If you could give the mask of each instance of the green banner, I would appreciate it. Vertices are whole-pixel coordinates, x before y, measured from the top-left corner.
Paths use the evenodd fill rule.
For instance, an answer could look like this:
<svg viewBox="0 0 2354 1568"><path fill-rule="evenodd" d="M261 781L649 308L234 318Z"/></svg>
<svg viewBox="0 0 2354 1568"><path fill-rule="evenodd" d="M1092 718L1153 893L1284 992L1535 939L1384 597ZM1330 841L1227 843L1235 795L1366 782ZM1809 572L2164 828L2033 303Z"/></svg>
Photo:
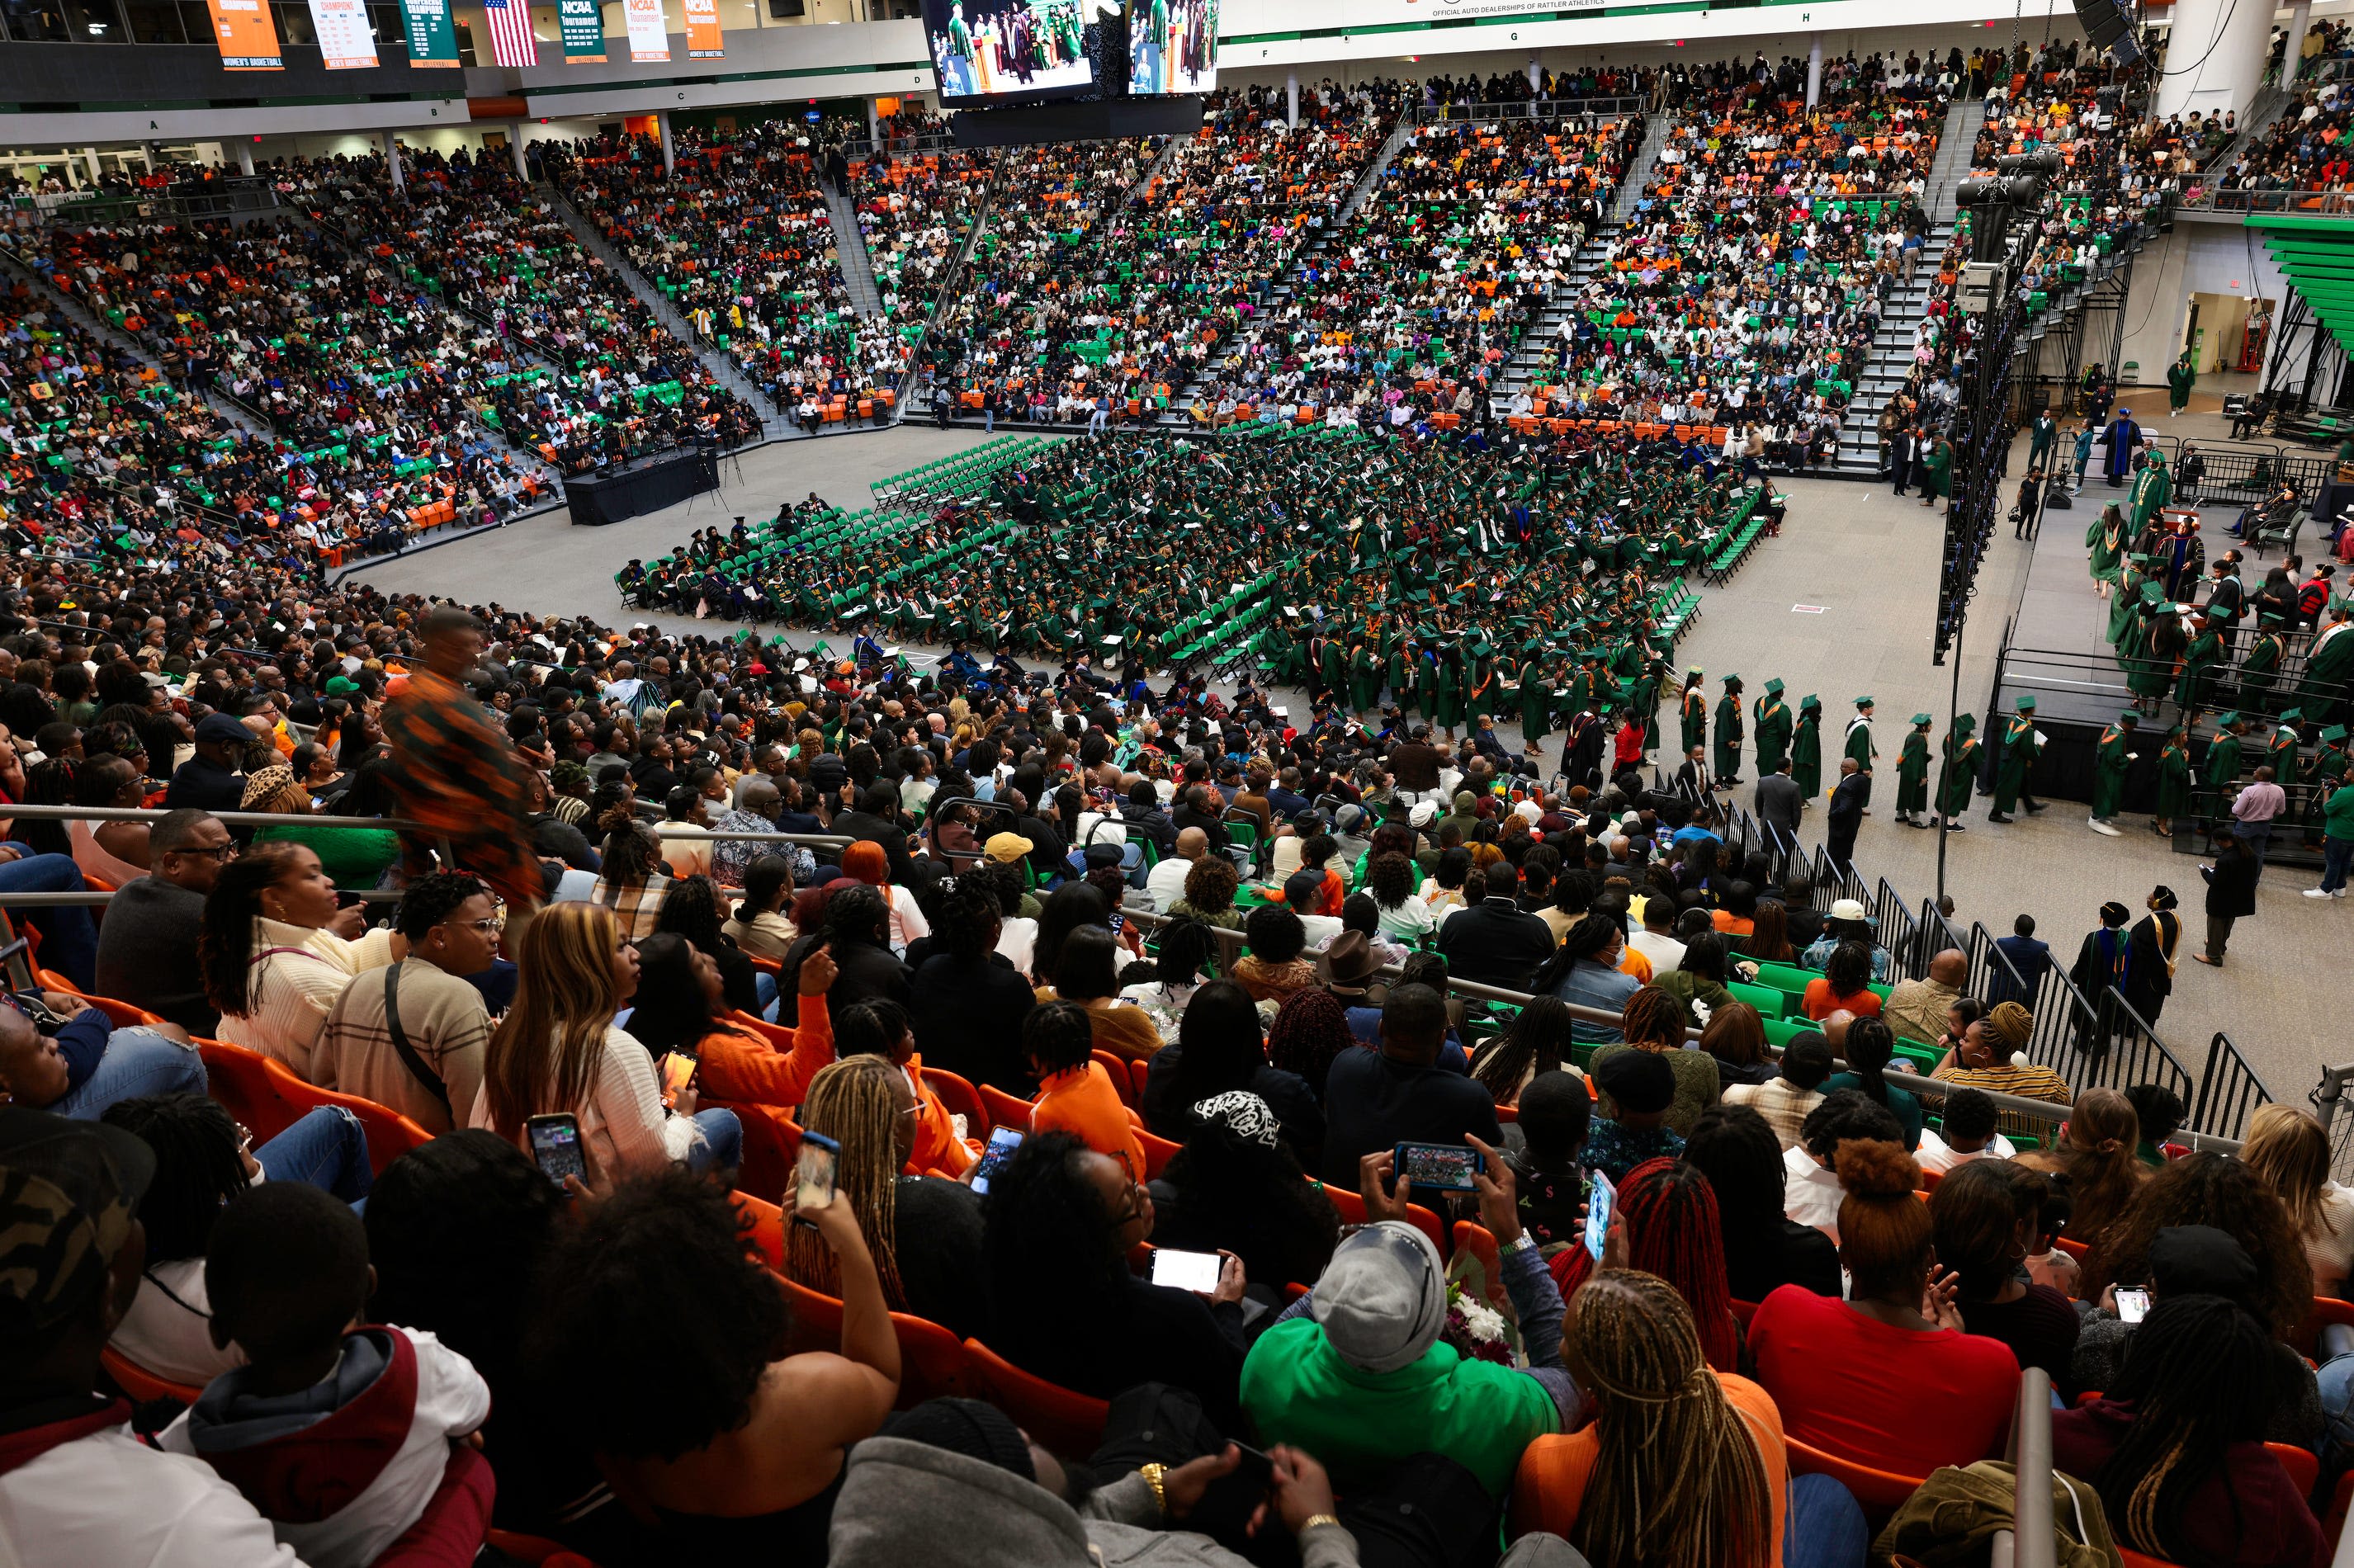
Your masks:
<svg viewBox="0 0 2354 1568"><path fill-rule="evenodd" d="M567 62L583 63L603 62L608 58L603 26L601 0L559 0L559 21L565 57Z"/></svg>
<svg viewBox="0 0 2354 1568"><path fill-rule="evenodd" d="M461 64L455 30L448 0L401 0L410 67L457 69Z"/></svg>

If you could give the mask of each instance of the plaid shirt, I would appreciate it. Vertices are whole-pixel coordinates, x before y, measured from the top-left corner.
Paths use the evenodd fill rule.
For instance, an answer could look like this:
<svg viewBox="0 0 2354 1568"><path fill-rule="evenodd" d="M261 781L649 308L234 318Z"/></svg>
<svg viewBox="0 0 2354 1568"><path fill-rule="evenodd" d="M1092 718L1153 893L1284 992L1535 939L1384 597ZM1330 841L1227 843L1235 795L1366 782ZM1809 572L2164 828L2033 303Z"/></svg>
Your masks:
<svg viewBox="0 0 2354 1568"><path fill-rule="evenodd" d="M1808 1114L1826 1097L1819 1090L1801 1090L1778 1076L1762 1086L1735 1085L1725 1089L1723 1097L1727 1104L1745 1104L1759 1113L1774 1129L1785 1151L1801 1142L1801 1127Z"/></svg>
<svg viewBox="0 0 2354 1568"><path fill-rule="evenodd" d="M658 874L650 874L643 882L618 885L600 876L594 883L591 900L613 909L623 940L636 940L655 935L661 910L672 885L671 879Z"/></svg>
<svg viewBox="0 0 2354 1568"><path fill-rule="evenodd" d="M457 866L480 877L513 907L529 907L545 899L545 885L532 843L522 762L503 728L456 682L419 668L385 705L381 723L391 750L387 773L400 815L419 822L422 832L403 834L404 869L411 878L430 870L430 856L443 841L451 846Z"/></svg>

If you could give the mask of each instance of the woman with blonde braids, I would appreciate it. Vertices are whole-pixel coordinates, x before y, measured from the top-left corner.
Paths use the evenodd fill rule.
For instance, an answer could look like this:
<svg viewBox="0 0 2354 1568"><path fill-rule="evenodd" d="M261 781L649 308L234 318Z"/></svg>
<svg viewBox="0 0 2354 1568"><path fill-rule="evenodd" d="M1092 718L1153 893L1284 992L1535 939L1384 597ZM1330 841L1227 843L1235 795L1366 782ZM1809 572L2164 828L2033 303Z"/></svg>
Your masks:
<svg viewBox="0 0 2354 1568"><path fill-rule="evenodd" d="M1514 1534L1542 1531L1562 1535L1594 1563L1622 1568L1766 1568L1861 1563L1870 1538L1861 1510L1838 1482L1824 1477L1789 1477L1783 1428L1775 1404L1755 1382L1707 1366L1691 1308L1673 1286L1651 1274L1625 1269L1602 1271L1577 1291L1569 1306L1565 1359L1596 1408L1594 1423L1576 1433L1538 1438L1526 1450L1516 1475L1511 1510Z"/></svg>
<svg viewBox="0 0 2354 1568"><path fill-rule="evenodd" d="M1675 1094L1665 1125L1679 1135L1688 1134L1703 1109L1720 1100L1722 1083L1715 1058L1706 1052L1683 1049L1686 1016L1682 1004L1672 992L1652 984L1636 990L1624 1002L1621 1027L1625 1044L1603 1045L1595 1052L1587 1066L1588 1075L1598 1074L1604 1060L1631 1049L1664 1056L1674 1075ZM1616 1109L1606 1103L1599 1107L1604 1117L1616 1117Z"/></svg>
<svg viewBox="0 0 2354 1568"><path fill-rule="evenodd" d="M836 1165L836 1198L854 1211L890 1308L939 1323L964 1337L986 1328L976 1282L981 1278L982 1224L980 1202L968 1185L938 1178L900 1174L915 1145L920 1108L906 1074L880 1055L855 1055L832 1064L816 1074L799 1109L803 1128L840 1143ZM841 1295L837 1255L822 1238L801 1226L788 1234L784 1272L791 1280L828 1296Z"/></svg>

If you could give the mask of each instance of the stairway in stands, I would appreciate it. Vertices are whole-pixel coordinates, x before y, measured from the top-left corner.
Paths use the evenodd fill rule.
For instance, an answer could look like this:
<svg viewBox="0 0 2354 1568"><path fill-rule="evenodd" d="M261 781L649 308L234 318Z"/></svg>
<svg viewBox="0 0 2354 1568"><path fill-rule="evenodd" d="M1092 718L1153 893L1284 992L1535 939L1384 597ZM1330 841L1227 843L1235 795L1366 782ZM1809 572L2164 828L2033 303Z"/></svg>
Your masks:
<svg viewBox="0 0 2354 1568"><path fill-rule="evenodd" d="M841 193L827 188L825 195L830 219L836 238L837 260L854 311L861 316L875 317L883 314L883 304L862 228L853 202Z"/></svg>
<svg viewBox="0 0 2354 1568"><path fill-rule="evenodd" d="M631 264L619 249L608 242L596 225L580 212L558 186L546 187L551 207L589 254L604 261L669 332L703 364L717 383L737 394L761 418L763 440L779 439L794 434L789 421L728 354L698 338L686 316L665 295Z"/></svg>
<svg viewBox="0 0 2354 1568"><path fill-rule="evenodd" d="M1355 217L1382 181L1390 164L1410 142L1420 122L1418 109L1402 114L1396 125L1367 164L1353 190L1327 227L1301 244L1282 277L1272 287L1262 315L1276 311L1297 291L1297 280L1331 248L1337 238L1347 232ZM1188 381L1155 422L1160 429L1182 429L1193 424L1188 411L1207 391L1207 377L1198 376ZM1226 334L1213 346L1204 364L1216 365L1225 346Z"/></svg>
<svg viewBox="0 0 2354 1568"><path fill-rule="evenodd" d="M938 278L936 291L920 332L911 346L896 391L893 425L900 424L919 413L928 418L935 412L929 392L921 390L921 372L942 317L950 312L962 288L974 250L990 226L1001 185L1013 165L1002 149L991 160L990 178L974 197L957 253ZM914 407L914 399L920 395L923 399L921 409Z"/></svg>
<svg viewBox="0 0 2354 1568"><path fill-rule="evenodd" d="M1842 477L1874 478L1881 467L1878 419L1882 408L1900 392L1911 372L1917 329L1927 315L1936 263L1956 230L1958 185L1967 176L1978 129L1984 123L1985 101L1958 100L1950 103L1923 201L1932 222L1911 281L1899 283L1883 304L1870 359L1854 382L1853 394L1842 418L1835 456L1828 472Z"/></svg>
<svg viewBox="0 0 2354 1568"><path fill-rule="evenodd" d="M1490 401L1495 418L1503 418L1515 394L1533 385L1546 351L1558 341L1571 317L1575 302L1599 268L1655 169L1672 116L1664 111L1648 115L1646 132L1602 225L1581 244L1566 271L1495 384Z"/></svg>

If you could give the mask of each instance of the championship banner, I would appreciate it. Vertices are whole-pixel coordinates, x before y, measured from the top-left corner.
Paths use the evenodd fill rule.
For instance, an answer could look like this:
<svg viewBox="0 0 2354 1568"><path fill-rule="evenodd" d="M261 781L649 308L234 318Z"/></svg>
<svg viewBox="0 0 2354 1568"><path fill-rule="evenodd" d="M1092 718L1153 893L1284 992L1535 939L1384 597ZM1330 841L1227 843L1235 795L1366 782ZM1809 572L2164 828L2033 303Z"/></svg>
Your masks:
<svg viewBox="0 0 2354 1568"><path fill-rule="evenodd" d="M279 70L284 68L273 19L262 0L207 0L224 69L232 70Z"/></svg>
<svg viewBox="0 0 2354 1568"><path fill-rule="evenodd" d="M332 70L376 68L379 63L371 26L364 0L307 0L325 69Z"/></svg>
<svg viewBox="0 0 2354 1568"><path fill-rule="evenodd" d="M718 58L724 55L722 27L716 6L716 0L683 0L688 58Z"/></svg>
<svg viewBox="0 0 2354 1568"><path fill-rule="evenodd" d="M565 59L569 63L599 63L608 59L600 0L559 0L559 23Z"/></svg>
<svg viewBox="0 0 2354 1568"><path fill-rule="evenodd" d="M671 60L662 0L623 0L623 10L632 61L638 63L660 63Z"/></svg>
<svg viewBox="0 0 2354 1568"><path fill-rule="evenodd" d="M401 0L409 61L412 68L457 69L461 66L455 30L448 0Z"/></svg>

